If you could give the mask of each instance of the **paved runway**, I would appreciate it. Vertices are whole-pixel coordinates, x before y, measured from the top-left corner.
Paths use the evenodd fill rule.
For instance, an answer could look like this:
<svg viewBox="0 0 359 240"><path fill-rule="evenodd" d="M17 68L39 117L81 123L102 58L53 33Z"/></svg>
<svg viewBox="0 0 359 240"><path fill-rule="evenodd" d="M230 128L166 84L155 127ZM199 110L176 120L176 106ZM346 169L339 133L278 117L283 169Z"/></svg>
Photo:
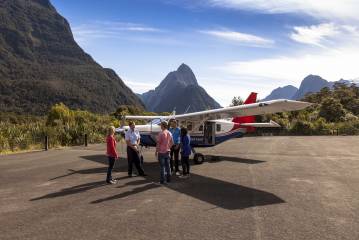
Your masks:
<svg viewBox="0 0 359 240"><path fill-rule="evenodd" d="M209 155L220 156L214 160L209 160L201 165L192 165L192 176L187 180L176 178L166 188L153 183L159 181L159 168L154 156L153 150L144 150L145 166L148 177L127 178L126 159L121 159L116 163L114 175L120 181L115 185L106 185L104 181L106 169L106 158L104 154L104 146L98 145L13 155L0 157L0 239L179 239L297 239L359 239L359 137L341 136L339 137L253 137L231 140L226 143L210 149L198 150ZM123 151L123 146L118 146L119 150Z"/></svg>

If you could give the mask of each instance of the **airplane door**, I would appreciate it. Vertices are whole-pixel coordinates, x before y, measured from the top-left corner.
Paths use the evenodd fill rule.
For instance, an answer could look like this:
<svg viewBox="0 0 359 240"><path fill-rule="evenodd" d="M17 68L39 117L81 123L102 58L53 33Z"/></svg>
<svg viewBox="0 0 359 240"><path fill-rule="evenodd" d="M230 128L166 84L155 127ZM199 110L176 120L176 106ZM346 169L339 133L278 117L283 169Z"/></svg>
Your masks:
<svg viewBox="0 0 359 240"><path fill-rule="evenodd" d="M206 122L204 128L204 143L206 144L215 145L215 123L213 122Z"/></svg>

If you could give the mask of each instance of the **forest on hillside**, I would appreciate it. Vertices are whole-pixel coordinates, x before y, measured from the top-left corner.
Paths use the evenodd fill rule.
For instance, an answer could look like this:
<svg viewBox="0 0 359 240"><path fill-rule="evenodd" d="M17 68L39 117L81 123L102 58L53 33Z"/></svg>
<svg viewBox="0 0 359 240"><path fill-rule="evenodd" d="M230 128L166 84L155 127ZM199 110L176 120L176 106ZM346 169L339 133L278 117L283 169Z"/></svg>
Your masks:
<svg viewBox="0 0 359 240"><path fill-rule="evenodd" d="M72 110L62 103L54 105L49 111L46 116L41 116L21 115L13 113L0 113L0 154L11 152L32 149L43 149L45 136L48 136L50 147L80 145L84 144L84 138L86 134L89 143L100 143L104 141L108 127L112 125L116 127L126 123L121 121L122 115L158 115L152 112L146 112L136 107L123 105L119 106L116 112L106 115L95 114L87 111L77 110ZM323 88L320 92L306 95L303 101L307 101L313 103L313 105L301 111L288 112L258 116L256 121L263 122L273 120L280 124L283 127L279 129L267 129L270 133L285 135L329 135L333 134L348 135L359 135L359 88L354 85L350 86L338 83L334 85L333 89ZM234 97L231 105L237 105L243 102L240 97ZM170 113L160 113L160 115L167 115ZM261 133L262 129L257 131Z"/></svg>
<svg viewBox="0 0 359 240"><path fill-rule="evenodd" d="M322 88L320 92L308 94L301 100L304 101L313 103L313 105L301 111L287 112L265 115L267 116L259 116L259 121L269 120L270 119L278 123L283 127L279 130L279 134L302 135L328 135L332 134L347 135L359 135L359 88L355 84L350 85L339 83L335 83L332 89L328 88L329 87Z"/></svg>

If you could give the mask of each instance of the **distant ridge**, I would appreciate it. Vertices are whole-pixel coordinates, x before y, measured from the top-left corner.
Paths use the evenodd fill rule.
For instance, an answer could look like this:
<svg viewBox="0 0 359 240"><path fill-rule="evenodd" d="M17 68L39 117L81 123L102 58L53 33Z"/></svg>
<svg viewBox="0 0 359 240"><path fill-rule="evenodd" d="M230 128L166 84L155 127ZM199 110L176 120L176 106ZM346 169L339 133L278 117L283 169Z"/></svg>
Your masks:
<svg viewBox="0 0 359 240"><path fill-rule="evenodd" d="M288 86L280 87L279 87L273 90L267 97L263 99L265 101L277 99L291 99L298 90L299 89L291 85L286 85Z"/></svg>
<svg viewBox="0 0 359 240"><path fill-rule="evenodd" d="M181 64L176 71L171 71L155 89L142 94L141 97L146 106L147 110L155 112L171 112L175 109L177 113L184 113L188 108L188 112L200 111L203 110L217 108L221 107L213 98L209 96L205 90L200 86L199 86L196 78L190 67L185 64Z"/></svg>
<svg viewBox="0 0 359 240"><path fill-rule="evenodd" d="M354 80L347 80L341 79L337 81L331 82L324 79L317 75L309 75L303 79L300 85L299 89L291 85L286 86L281 88L281 87L274 89L267 97L263 99L264 101L268 100L281 99L288 99L299 100L303 98L306 94L319 92L322 88L326 87L331 88L333 87L335 83L341 83L349 85L353 83L359 86L358 82Z"/></svg>
<svg viewBox="0 0 359 240"><path fill-rule="evenodd" d="M113 70L102 67L80 48L75 41L68 23L56 10L51 4L49 0L0 0L0 111L9 111L21 113L29 113L38 115L43 114L55 103L62 102L72 108L88 110L98 113L106 113L115 111L118 106L123 104L136 106L143 109L144 105L141 101L123 82Z"/></svg>

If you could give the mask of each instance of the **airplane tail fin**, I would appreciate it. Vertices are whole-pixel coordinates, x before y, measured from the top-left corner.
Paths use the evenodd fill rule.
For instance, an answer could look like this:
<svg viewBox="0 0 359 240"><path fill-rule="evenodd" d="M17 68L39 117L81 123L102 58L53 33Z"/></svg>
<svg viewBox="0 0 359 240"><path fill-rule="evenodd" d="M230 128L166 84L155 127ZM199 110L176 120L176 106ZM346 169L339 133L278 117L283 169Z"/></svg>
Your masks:
<svg viewBox="0 0 359 240"><path fill-rule="evenodd" d="M257 99L257 93L253 92L251 92L251 93L245 101L244 104L248 104L255 103Z"/></svg>
<svg viewBox="0 0 359 240"><path fill-rule="evenodd" d="M255 116L241 116L239 117L234 117L232 120L232 122L241 124L246 123L254 123L255 121ZM257 93L253 92L252 92L244 102L244 104L248 104L255 103L257 99ZM252 132L256 129L255 128L251 126L247 126L247 132Z"/></svg>

